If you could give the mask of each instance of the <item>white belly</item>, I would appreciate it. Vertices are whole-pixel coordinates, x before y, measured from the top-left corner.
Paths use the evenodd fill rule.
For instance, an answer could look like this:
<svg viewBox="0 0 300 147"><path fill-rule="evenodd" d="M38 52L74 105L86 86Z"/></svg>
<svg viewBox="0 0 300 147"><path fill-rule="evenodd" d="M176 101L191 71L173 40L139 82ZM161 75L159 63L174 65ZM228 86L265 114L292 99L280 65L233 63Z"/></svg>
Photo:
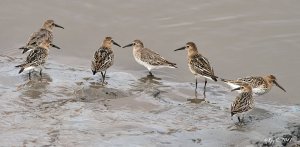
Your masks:
<svg viewBox="0 0 300 147"><path fill-rule="evenodd" d="M166 65L151 65L146 62L142 61L138 58L134 56L135 59L137 63L141 64L142 65L148 69L150 71L153 69L158 69L166 67L172 68L170 66Z"/></svg>
<svg viewBox="0 0 300 147"><path fill-rule="evenodd" d="M151 65L147 63L140 60L139 58L135 57L136 62L140 64L141 65L142 65L148 69L150 72L151 70L151 69L155 68Z"/></svg>
<svg viewBox="0 0 300 147"><path fill-rule="evenodd" d="M255 96L259 96L264 94L268 92L269 92L270 89L262 88L254 88L253 87L252 92L254 95Z"/></svg>
<svg viewBox="0 0 300 147"><path fill-rule="evenodd" d="M253 96L259 96L264 94L268 92L269 90L269 89L258 87L257 88L253 88L252 90ZM233 89L240 87L239 85L234 84L227 82L229 83L225 83L227 84ZM240 90L239 90L235 90L239 93L243 92Z"/></svg>

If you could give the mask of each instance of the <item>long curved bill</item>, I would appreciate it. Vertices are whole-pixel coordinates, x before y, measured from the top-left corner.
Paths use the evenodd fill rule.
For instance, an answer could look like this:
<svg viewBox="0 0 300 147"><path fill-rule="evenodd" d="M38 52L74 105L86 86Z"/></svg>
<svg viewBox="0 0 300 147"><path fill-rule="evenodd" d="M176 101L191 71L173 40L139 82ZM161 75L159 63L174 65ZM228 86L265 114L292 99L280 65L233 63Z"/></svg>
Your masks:
<svg viewBox="0 0 300 147"><path fill-rule="evenodd" d="M238 90L241 90L241 87L237 87L239 88L232 89L231 92Z"/></svg>
<svg viewBox="0 0 300 147"><path fill-rule="evenodd" d="M274 84L285 92L287 91L275 81L274 80Z"/></svg>
<svg viewBox="0 0 300 147"><path fill-rule="evenodd" d="M184 47L180 47L182 48L175 49L174 51L183 50L186 48Z"/></svg>
<svg viewBox="0 0 300 147"><path fill-rule="evenodd" d="M112 43L117 46L120 47L121 47L119 44L112 40Z"/></svg>
<svg viewBox="0 0 300 147"><path fill-rule="evenodd" d="M133 46L133 43L126 45L121 48L124 48L128 47Z"/></svg>
<svg viewBox="0 0 300 147"><path fill-rule="evenodd" d="M55 24L54 25L54 26L60 28L64 29L65 28L59 25Z"/></svg>

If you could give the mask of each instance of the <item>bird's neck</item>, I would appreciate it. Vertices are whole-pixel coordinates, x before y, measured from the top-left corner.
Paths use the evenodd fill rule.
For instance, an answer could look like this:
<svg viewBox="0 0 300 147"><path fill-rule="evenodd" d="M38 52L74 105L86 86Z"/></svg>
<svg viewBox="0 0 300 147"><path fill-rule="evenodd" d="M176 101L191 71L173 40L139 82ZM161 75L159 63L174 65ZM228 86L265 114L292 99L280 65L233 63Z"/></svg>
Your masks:
<svg viewBox="0 0 300 147"><path fill-rule="evenodd" d="M133 49L134 51L138 51L143 49L143 47L141 46L134 46Z"/></svg>
<svg viewBox="0 0 300 147"><path fill-rule="evenodd" d="M41 29L48 30L46 31L52 32L52 28L46 27L43 26Z"/></svg>
<svg viewBox="0 0 300 147"><path fill-rule="evenodd" d="M191 49L189 50L188 51L188 57L192 57L199 54L197 50L198 49Z"/></svg>
<svg viewBox="0 0 300 147"><path fill-rule="evenodd" d="M264 80L265 80L267 85L266 86L271 88L273 85L273 81L272 80L268 78L264 78Z"/></svg>

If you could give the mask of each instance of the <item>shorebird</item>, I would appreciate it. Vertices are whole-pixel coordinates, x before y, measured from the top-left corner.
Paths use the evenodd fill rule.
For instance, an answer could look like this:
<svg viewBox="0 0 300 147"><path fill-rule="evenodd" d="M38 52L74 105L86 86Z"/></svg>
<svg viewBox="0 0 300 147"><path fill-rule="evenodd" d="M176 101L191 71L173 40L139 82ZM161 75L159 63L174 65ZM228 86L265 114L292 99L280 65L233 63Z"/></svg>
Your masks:
<svg viewBox="0 0 300 147"><path fill-rule="evenodd" d="M234 89L231 91L241 90L241 92L235 99L232 105L231 106L231 116L237 115L239 122L243 121L244 120L244 116L246 112L248 112L253 109L254 105L254 99L252 95L252 89L251 85L247 84L248 83L244 83L239 87Z"/></svg>
<svg viewBox="0 0 300 147"><path fill-rule="evenodd" d="M166 67L171 68L177 68L175 65L177 64L168 61L160 55L152 50L147 48L144 48L142 41L138 40L134 40L132 43L122 47L124 48L132 46L133 46L133 55L137 63L141 64L142 65L148 69L150 75L153 76L152 72L150 71L153 69L158 69Z"/></svg>
<svg viewBox="0 0 300 147"><path fill-rule="evenodd" d="M102 84L103 84L105 80L106 70L113 65L114 58L114 54L112 48L112 44L116 45L117 46L122 47L118 44L113 40L112 41L112 37L105 37L105 38L102 43L101 47L96 51L95 50L93 61L92 59L91 69L94 76L97 72L101 72L102 78Z"/></svg>
<svg viewBox="0 0 300 147"><path fill-rule="evenodd" d="M49 40L44 40L35 48L31 51L30 52L27 57L24 63L16 66L14 67L20 67L19 74L23 72L24 71L28 71L29 69L29 78L31 81L31 72L37 69L39 69L41 78L42 76L42 70L43 66L45 63L48 57L49 52L50 42Z"/></svg>
<svg viewBox="0 0 300 147"><path fill-rule="evenodd" d="M24 47L18 48L23 50L23 54L28 51L33 49L39 45L39 44L45 40L49 40L50 42L50 46L54 47L55 48L59 49L61 48L57 46L52 43L53 41L53 35L52 33L53 27L58 27L64 29L63 27L56 24L55 24L53 20L46 20L43 25L42 28L40 28L38 32L34 32L30 37L27 43Z"/></svg>
<svg viewBox="0 0 300 147"><path fill-rule="evenodd" d="M254 95L255 96L259 96L269 92L273 86L273 84L274 84L284 91L285 93L286 91L283 87L279 85L275 76L273 75L268 75L263 77L257 76L250 76L243 78L239 78L235 80L228 80L222 79L220 80L224 82L227 84L232 88L236 88L240 86L244 83L248 83L251 87L252 85L252 91ZM237 91L240 92L242 91Z"/></svg>
<svg viewBox="0 0 300 147"><path fill-rule="evenodd" d="M197 78L199 76L201 76L205 78L204 90L203 94L205 99L206 95L205 96L207 80L208 79L212 80L216 82L218 77L214 75L214 71L210 64L209 63L208 59L203 56L199 53L195 44L196 43L190 42L189 42L185 44L187 45L185 46L180 48L173 51L183 50L186 49L188 53L188 65L190 70L195 76L195 82L196 84L195 91L197 94L197 83L198 85Z"/></svg>

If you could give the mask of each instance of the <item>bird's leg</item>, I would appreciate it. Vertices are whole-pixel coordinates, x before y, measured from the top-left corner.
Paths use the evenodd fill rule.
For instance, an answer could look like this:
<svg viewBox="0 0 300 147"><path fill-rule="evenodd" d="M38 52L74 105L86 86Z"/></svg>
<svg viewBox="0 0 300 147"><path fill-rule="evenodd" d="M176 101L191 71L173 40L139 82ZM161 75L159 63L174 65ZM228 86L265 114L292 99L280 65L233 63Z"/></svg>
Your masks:
<svg viewBox="0 0 300 147"><path fill-rule="evenodd" d="M197 86L198 82L197 81L197 77L195 77L195 91L197 91Z"/></svg>
<svg viewBox="0 0 300 147"><path fill-rule="evenodd" d="M42 79L42 69L40 69L40 75Z"/></svg>
<svg viewBox="0 0 300 147"><path fill-rule="evenodd" d="M205 95L206 89L207 79L205 78L204 91L203 93L204 97L205 99L206 97L206 93Z"/></svg>
<svg viewBox="0 0 300 147"><path fill-rule="evenodd" d="M242 122L245 123L244 118L244 114L242 117Z"/></svg>
<svg viewBox="0 0 300 147"><path fill-rule="evenodd" d="M252 123L252 116L249 115L249 118Z"/></svg>
<svg viewBox="0 0 300 147"><path fill-rule="evenodd" d="M198 82L197 81L197 77L195 77L195 99L197 99L197 94L198 96L197 91L197 86Z"/></svg>
<svg viewBox="0 0 300 147"><path fill-rule="evenodd" d="M240 116L238 116L238 121L241 122Z"/></svg>
<svg viewBox="0 0 300 147"><path fill-rule="evenodd" d="M30 70L28 76L29 74L29 80L31 80L31 73Z"/></svg>
<svg viewBox="0 0 300 147"><path fill-rule="evenodd" d="M102 79L102 84L104 84L106 71L102 72L101 71Z"/></svg>
<svg viewBox="0 0 300 147"><path fill-rule="evenodd" d="M151 71L149 71L149 75L152 76L153 76L153 75Z"/></svg>

